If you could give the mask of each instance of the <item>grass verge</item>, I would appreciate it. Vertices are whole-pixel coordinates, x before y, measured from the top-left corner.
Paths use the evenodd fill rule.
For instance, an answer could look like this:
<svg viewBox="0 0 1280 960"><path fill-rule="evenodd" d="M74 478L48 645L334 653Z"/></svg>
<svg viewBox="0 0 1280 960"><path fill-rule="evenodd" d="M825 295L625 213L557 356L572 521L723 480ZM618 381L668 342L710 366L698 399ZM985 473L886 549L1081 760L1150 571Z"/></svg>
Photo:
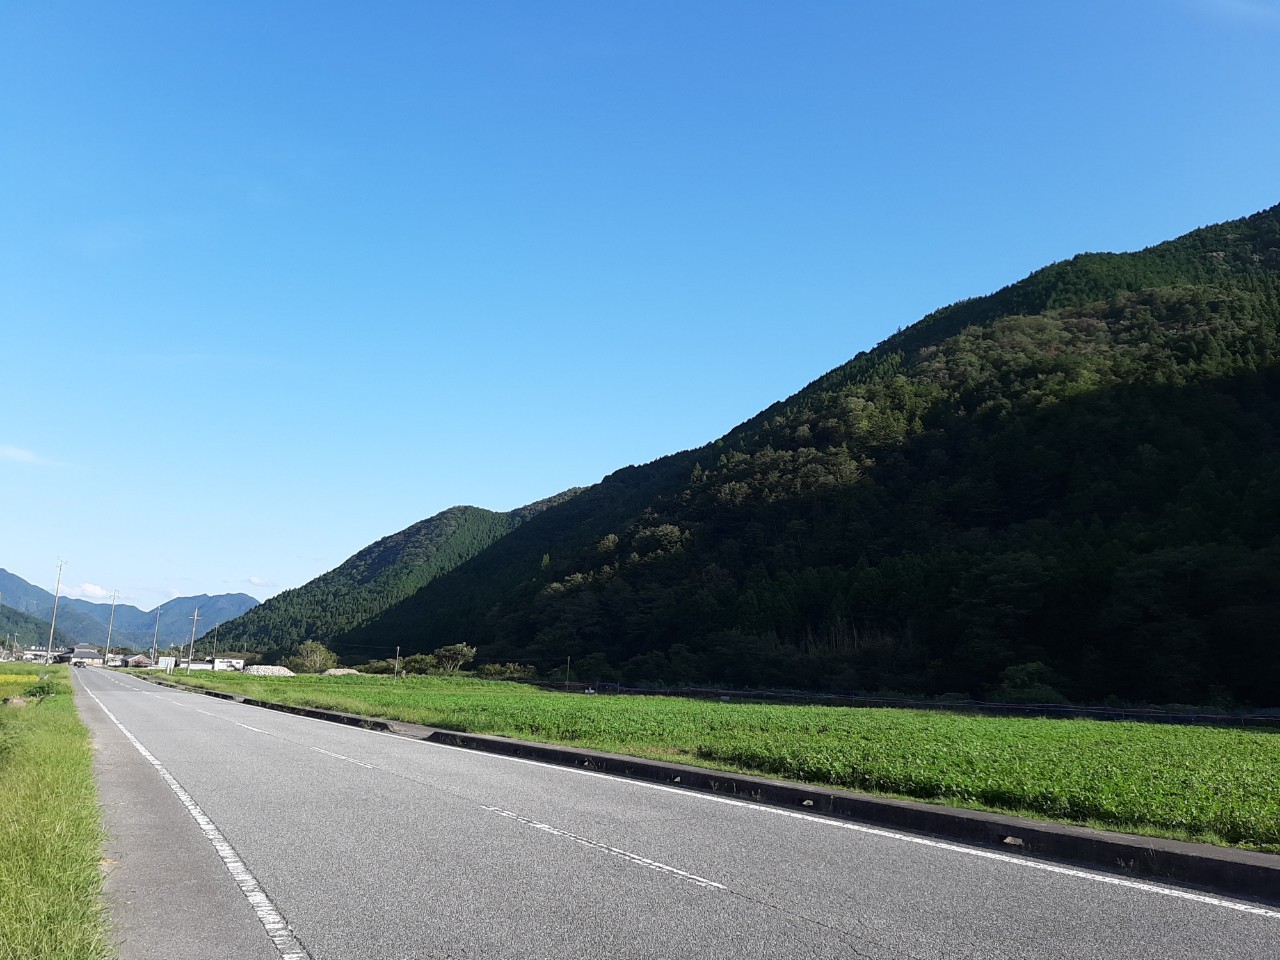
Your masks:
<svg viewBox="0 0 1280 960"><path fill-rule="evenodd" d="M286 704L324 708L475 733L488 733L759 774L779 778L1137 833L1280 852L1280 736L1269 732L1073 719L987 717L912 710L724 703L667 697L621 697L560 694L518 684L461 678L350 676L255 677L229 674L173 675L180 682Z"/></svg>
<svg viewBox="0 0 1280 960"><path fill-rule="evenodd" d="M113 955L101 893L102 877L100 866L102 835L88 732L77 717L66 667L41 667L0 662L0 700L20 695L40 683L39 674L48 674L46 695L23 706L0 705L0 960L99 960Z"/></svg>

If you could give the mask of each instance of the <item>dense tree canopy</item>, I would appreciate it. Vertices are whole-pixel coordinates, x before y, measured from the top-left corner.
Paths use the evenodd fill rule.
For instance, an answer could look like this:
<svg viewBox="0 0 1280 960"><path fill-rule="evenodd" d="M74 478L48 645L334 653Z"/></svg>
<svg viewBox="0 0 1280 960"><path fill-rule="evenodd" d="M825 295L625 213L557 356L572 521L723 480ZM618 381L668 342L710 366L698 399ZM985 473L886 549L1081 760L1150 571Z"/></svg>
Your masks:
<svg viewBox="0 0 1280 960"><path fill-rule="evenodd" d="M588 677L1040 698L1280 704L1280 390L1280 207L1132 254L1080 255L991 295L941 309L707 446L622 471L529 521L364 623L334 637L334 648L351 658L373 644L399 643L414 651L460 642L479 647L484 658L551 665L569 658Z"/></svg>
<svg viewBox="0 0 1280 960"><path fill-rule="evenodd" d="M296 589L282 593L221 627L221 641L241 649L267 651L276 655L290 651L309 639L322 644L379 614L389 606L409 596L436 577L468 559L540 511L573 495L574 490L504 514L469 506L454 507L385 538L356 554L337 568Z"/></svg>

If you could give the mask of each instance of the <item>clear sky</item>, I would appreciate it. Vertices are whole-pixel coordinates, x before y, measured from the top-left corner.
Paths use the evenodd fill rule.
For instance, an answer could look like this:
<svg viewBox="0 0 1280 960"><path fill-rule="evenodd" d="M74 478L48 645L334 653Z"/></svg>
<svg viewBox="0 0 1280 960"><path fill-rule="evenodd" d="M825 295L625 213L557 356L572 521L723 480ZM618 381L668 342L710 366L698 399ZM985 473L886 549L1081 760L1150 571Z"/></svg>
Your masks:
<svg viewBox="0 0 1280 960"><path fill-rule="evenodd" d="M327 571L367 544L456 503L506 509L709 440L940 305L989 292L1075 252L1133 249L1280 203L1280 0L1108 0L1104 2L599 2L392 2L8 0L0 15L0 566L51 590L59 557L70 593L152 606L175 595L244 591L262 598Z"/></svg>

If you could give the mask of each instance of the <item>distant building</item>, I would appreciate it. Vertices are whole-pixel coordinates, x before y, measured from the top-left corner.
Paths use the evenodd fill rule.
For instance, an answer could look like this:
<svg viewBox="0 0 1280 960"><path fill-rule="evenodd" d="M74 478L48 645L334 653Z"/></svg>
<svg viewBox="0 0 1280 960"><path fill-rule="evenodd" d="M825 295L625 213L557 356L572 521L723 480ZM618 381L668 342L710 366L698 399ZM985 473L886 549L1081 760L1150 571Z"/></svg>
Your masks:
<svg viewBox="0 0 1280 960"><path fill-rule="evenodd" d="M23 651L22 660L29 662L46 663L50 662L48 656L48 648L28 648ZM55 647L53 650L54 661L61 655L69 652L69 649L64 647Z"/></svg>
<svg viewBox="0 0 1280 960"><path fill-rule="evenodd" d="M149 668L153 666L153 661L147 656L143 654L138 654L125 659L125 665L130 668Z"/></svg>
<svg viewBox="0 0 1280 960"><path fill-rule="evenodd" d="M77 646L73 649L59 654L55 658L56 662L72 664L80 663L86 665L101 665L105 662L101 652L94 648Z"/></svg>

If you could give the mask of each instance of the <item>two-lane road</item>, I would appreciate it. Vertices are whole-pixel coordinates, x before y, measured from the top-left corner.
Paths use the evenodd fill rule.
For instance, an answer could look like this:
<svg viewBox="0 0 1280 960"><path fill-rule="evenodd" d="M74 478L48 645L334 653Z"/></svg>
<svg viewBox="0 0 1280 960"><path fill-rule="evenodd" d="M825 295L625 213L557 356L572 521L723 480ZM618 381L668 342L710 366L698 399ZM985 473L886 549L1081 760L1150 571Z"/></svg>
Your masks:
<svg viewBox="0 0 1280 960"><path fill-rule="evenodd" d="M1280 957L1280 911L787 811L569 769L450 748L175 691L97 669L76 672L81 714L94 732L114 867L108 879L125 960L184 958L657 958L695 956L782 958L1268 958Z"/></svg>

